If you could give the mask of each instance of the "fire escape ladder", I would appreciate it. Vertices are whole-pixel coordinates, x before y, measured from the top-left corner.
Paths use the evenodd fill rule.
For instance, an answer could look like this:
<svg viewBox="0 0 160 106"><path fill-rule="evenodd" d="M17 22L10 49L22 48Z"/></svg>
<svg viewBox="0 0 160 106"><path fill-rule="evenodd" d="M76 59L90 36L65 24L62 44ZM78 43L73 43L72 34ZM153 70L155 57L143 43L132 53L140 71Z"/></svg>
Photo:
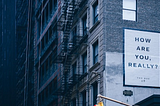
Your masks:
<svg viewBox="0 0 160 106"><path fill-rule="evenodd" d="M70 40L69 42L71 30L72 26L75 15L75 11L80 3L79 3L74 0L69 0L71 1L65 0L64 1L64 3L62 5L61 10L57 10L59 11L58 15L57 28L60 32L61 30L61 41L59 41L57 45L57 49L55 55L56 58L54 58L55 62L57 62L63 64L63 68L61 74L60 85L58 88L58 94L62 95L64 97L62 101L65 105L63 106L69 106L71 97L70 97L74 86L77 82L80 76L79 77L79 73L77 74L72 74L72 76L69 76L69 71L72 69L70 69L72 61L73 55L75 55L74 49L78 46L82 37L80 36L75 35L70 43Z"/></svg>
<svg viewBox="0 0 160 106"><path fill-rule="evenodd" d="M71 67L72 54L70 54L70 48L69 41L70 33L72 26L73 19L74 17L75 1L73 0L70 2L68 2L64 3L64 7L61 9L63 9L65 18L62 30L63 32L63 43L62 41L64 53L66 53L65 56L63 66L64 82L63 84L62 82L64 89L64 94L63 103L66 105L64 106L69 106L70 102L69 102L71 98L70 97L73 87L73 80L70 80L69 77L70 65Z"/></svg>
<svg viewBox="0 0 160 106"><path fill-rule="evenodd" d="M69 36L72 25L73 17L74 15L75 1L73 0L70 2L66 0L65 0L61 8L61 11L60 9L58 15L59 13L59 15L57 23L57 30L61 31L62 32L63 32L61 36L62 36L61 38L61 42L59 42L57 49L58 49L57 51L57 55L55 59L54 60L61 63L64 63L66 58L65 57L65 56L68 52L68 41L70 36Z"/></svg>

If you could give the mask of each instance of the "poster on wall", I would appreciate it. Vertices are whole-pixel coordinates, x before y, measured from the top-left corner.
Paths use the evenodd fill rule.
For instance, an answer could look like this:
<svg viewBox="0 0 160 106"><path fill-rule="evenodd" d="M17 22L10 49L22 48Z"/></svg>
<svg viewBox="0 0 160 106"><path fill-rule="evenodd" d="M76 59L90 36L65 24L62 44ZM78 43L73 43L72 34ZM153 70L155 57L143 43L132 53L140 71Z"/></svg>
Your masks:
<svg viewBox="0 0 160 106"><path fill-rule="evenodd" d="M124 83L125 85L138 86L158 87L160 87L160 33L147 31L136 30L128 29L124 29Z"/></svg>

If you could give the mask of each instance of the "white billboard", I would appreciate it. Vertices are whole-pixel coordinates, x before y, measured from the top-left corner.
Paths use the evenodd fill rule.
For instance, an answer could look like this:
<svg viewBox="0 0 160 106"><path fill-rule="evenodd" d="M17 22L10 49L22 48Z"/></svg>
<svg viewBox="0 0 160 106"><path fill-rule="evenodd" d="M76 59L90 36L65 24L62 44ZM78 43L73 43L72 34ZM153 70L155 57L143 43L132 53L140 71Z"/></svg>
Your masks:
<svg viewBox="0 0 160 106"><path fill-rule="evenodd" d="M125 85L140 86L159 87L160 87L160 46L160 33L155 32L143 31L128 29L124 29L124 70L125 74L124 79L124 83Z"/></svg>

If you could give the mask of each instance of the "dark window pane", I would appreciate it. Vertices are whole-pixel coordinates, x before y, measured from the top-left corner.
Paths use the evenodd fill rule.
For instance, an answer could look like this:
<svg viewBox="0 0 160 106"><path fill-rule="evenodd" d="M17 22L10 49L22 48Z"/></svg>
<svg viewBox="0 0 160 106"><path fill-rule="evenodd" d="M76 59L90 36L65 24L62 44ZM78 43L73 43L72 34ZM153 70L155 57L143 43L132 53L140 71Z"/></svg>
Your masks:
<svg viewBox="0 0 160 106"><path fill-rule="evenodd" d="M97 63L98 61L98 39L93 45L93 64Z"/></svg>
<svg viewBox="0 0 160 106"><path fill-rule="evenodd" d="M82 94L82 106L86 106L86 91L83 91Z"/></svg>
<svg viewBox="0 0 160 106"><path fill-rule="evenodd" d="M76 106L76 99L75 97L72 101L72 102L71 106Z"/></svg>
<svg viewBox="0 0 160 106"><path fill-rule="evenodd" d="M93 6L93 8L94 14L93 12L94 16L93 15L94 19L95 20L93 20L95 24L98 20L99 11L98 8L98 0L97 0Z"/></svg>
<svg viewBox="0 0 160 106"><path fill-rule="evenodd" d="M88 52L84 53L82 57L83 59L83 73L86 73L87 71L87 53Z"/></svg>
<svg viewBox="0 0 160 106"><path fill-rule="evenodd" d="M87 15L85 15L82 20L83 22L83 35L84 37L87 33Z"/></svg>
<svg viewBox="0 0 160 106"><path fill-rule="evenodd" d="M73 77L76 73L76 61L72 66L72 71Z"/></svg>
<svg viewBox="0 0 160 106"><path fill-rule="evenodd" d="M93 87L93 104L95 105L97 101L98 89L98 83L96 82L92 85Z"/></svg>

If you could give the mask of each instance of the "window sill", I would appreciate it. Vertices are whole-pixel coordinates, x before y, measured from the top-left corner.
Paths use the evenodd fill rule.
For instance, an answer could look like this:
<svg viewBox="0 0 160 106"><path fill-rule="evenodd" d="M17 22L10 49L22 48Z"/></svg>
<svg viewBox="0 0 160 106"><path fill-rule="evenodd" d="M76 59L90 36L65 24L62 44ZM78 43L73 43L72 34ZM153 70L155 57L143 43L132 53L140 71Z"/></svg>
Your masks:
<svg viewBox="0 0 160 106"><path fill-rule="evenodd" d="M98 62L94 64L89 70L90 72L96 69L100 66L100 63Z"/></svg>
<svg viewBox="0 0 160 106"><path fill-rule="evenodd" d="M98 20L92 27L89 31L90 33L93 32L94 29L100 24L100 20Z"/></svg>
<svg viewBox="0 0 160 106"><path fill-rule="evenodd" d="M88 72L85 72L84 74L83 72L79 79L79 81L80 81L88 75Z"/></svg>

